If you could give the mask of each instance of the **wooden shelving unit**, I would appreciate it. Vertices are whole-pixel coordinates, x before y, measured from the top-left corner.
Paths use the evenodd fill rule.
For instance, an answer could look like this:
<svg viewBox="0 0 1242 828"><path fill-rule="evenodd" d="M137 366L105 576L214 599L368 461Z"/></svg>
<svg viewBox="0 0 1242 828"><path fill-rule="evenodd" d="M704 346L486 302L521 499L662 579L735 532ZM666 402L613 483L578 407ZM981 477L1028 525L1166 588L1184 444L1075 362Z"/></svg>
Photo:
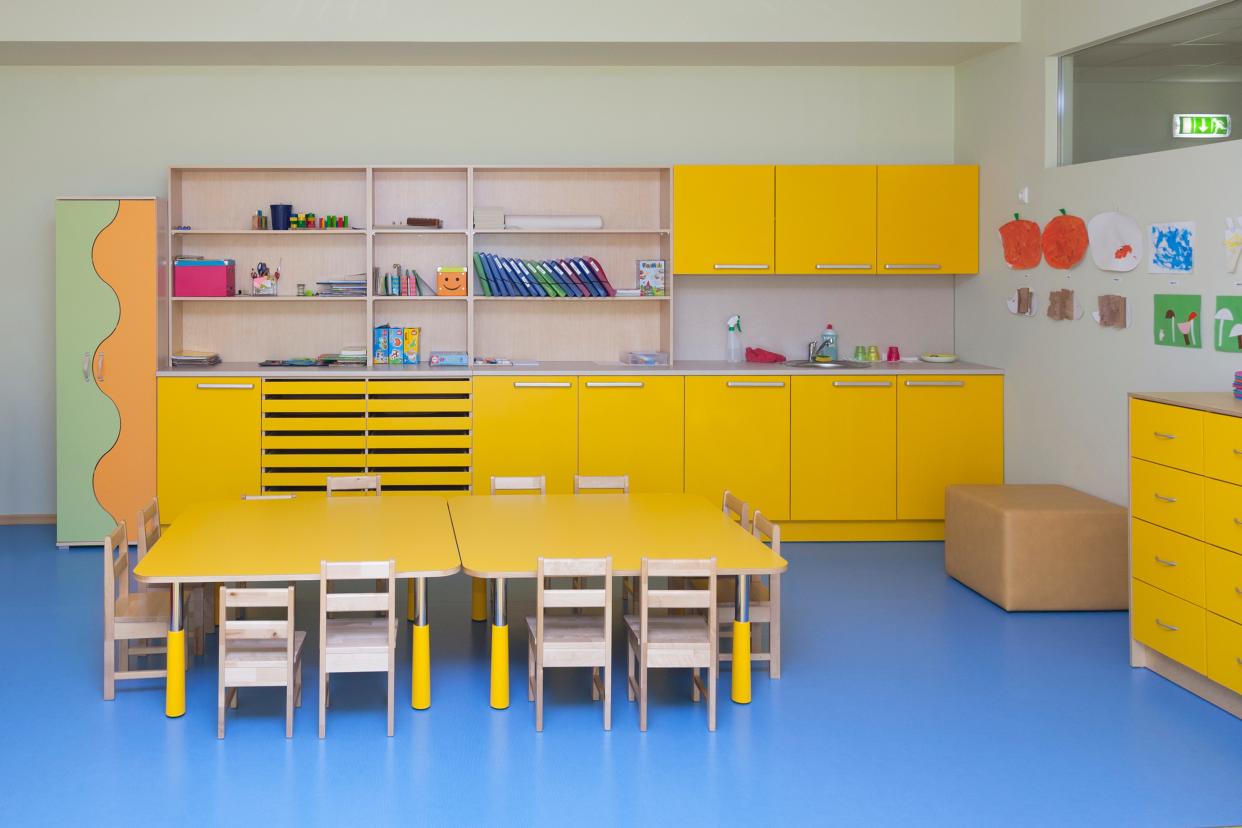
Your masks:
<svg viewBox="0 0 1242 828"><path fill-rule="evenodd" d="M467 350L470 354L541 360L616 360L624 350L672 350L672 176L670 167L597 167L360 166L350 167L175 167L170 170L169 226L191 228L169 231L170 260L164 312L168 321L169 351L191 349L213 350L232 363L315 355L351 345L370 345L375 324L422 327L422 350ZM615 288L634 288L638 259L664 259L667 263L665 297L489 297L480 295L472 257L476 250L529 259L589 255L599 259ZM260 260L281 271L277 297L172 297L172 261L178 254L236 259L238 288L249 289L248 273ZM388 273L395 263L418 272L433 285L437 266L468 268L469 294L461 297L374 295L373 272ZM474 229L472 217L476 206L498 207L508 214L589 214L603 217L602 230ZM272 203L290 203L297 211L350 216L350 229L267 231L250 230L250 218L258 210L269 216ZM364 297L298 297L295 285L366 272L369 293ZM408 215L442 219L443 229L401 227Z"/></svg>

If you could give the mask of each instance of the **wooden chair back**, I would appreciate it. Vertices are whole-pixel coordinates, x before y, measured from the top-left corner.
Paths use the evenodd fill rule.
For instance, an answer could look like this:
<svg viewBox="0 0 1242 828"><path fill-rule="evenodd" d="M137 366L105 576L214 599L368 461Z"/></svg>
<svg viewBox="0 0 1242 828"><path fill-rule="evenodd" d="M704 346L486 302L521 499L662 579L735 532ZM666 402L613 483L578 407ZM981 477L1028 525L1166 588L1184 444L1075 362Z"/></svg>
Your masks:
<svg viewBox="0 0 1242 828"><path fill-rule="evenodd" d="M494 495L501 492L537 492L542 495L546 493L546 478L543 474L538 476L491 476L490 481L490 494Z"/></svg>
<svg viewBox="0 0 1242 828"><path fill-rule="evenodd" d="M394 616L395 592L395 560L366 562L321 562L321 593L320 597L321 616L331 613L376 612L388 615L391 620ZM344 580L357 581L373 578L377 583L387 581L387 592L330 592L330 582Z"/></svg>
<svg viewBox="0 0 1242 828"><path fill-rule="evenodd" d="M326 476L326 492L329 497L335 492L373 492L377 495L382 493L380 475L356 475L352 476Z"/></svg>
<svg viewBox="0 0 1242 828"><path fill-rule="evenodd" d="M113 628L117 602L130 592L130 572L129 549L126 523L122 520L104 540L103 557L104 579L104 607L105 629L109 630Z"/></svg>
<svg viewBox="0 0 1242 828"><path fill-rule="evenodd" d="M161 537L162 531L159 514L158 499L154 497L149 504L138 512L137 521L137 557L135 563L140 562L151 548Z"/></svg>
<svg viewBox="0 0 1242 828"><path fill-rule="evenodd" d="M587 491L618 491L624 494L629 494L629 480L628 475L610 476L596 476L574 475L574 493L578 494Z"/></svg>
<svg viewBox="0 0 1242 828"><path fill-rule="evenodd" d="M752 534L762 542L769 541L772 549L776 554L780 555L780 525L763 516L759 510L754 511L752 521Z"/></svg>
<svg viewBox="0 0 1242 828"><path fill-rule="evenodd" d="M219 590L220 622L219 637L221 666L225 663L228 643L243 640L263 640L286 639L288 663L293 664L294 635L294 587L290 585L284 588L231 588L223 585ZM229 610L241 608L284 608L285 614L283 619L258 619L230 617Z"/></svg>
<svg viewBox="0 0 1242 828"><path fill-rule="evenodd" d="M611 616L611 579L612 563L611 558L566 559L547 559L540 557L537 564L537 598L536 609L537 637L541 638L544 610L548 608L569 608L574 609L603 608L605 617ZM570 578L573 586L569 588L555 588L548 585L548 578ZM584 579L590 577L603 577L603 586L596 588L578 586Z"/></svg>
<svg viewBox="0 0 1242 828"><path fill-rule="evenodd" d="M726 489L723 494L722 505L722 511L732 519L736 520L744 530L750 531L750 505Z"/></svg>

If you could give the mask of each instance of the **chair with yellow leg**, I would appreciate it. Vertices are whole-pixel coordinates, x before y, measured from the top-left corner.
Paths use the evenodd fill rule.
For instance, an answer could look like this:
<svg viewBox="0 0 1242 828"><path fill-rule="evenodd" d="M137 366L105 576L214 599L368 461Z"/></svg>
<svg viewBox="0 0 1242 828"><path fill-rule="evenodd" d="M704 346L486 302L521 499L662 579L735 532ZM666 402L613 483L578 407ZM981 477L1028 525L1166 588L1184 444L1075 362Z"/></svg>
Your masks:
<svg viewBox="0 0 1242 828"><path fill-rule="evenodd" d="M185 585L182 590L183 604L195 656L203 656L206 630L208 624L208 600L209 590L203 585ZM153 498L147 506L138 512L137 555L133 563L136 567L162 535L162 529L157 498ZM140 585L137 591L143 591L149 588Z"/></svg>
<svg viewBox="0 0 1242 828"><path fill-rule="evenodd" d="M262 588L244 589L220 587L218 593L220 611L218 681L218 738L224 739L226 709L238 707L238 687L284 687L286 691L285 736L292 739L294 707L301 707L302 671L302 655L306 633L295 629L294 586L281 588ZM269 608L285 610L285 617L280 619L251 620L231 617L230 608Z"/></svg>
<svg viewBox="0 0 1242 828"><path fill-rule="evenodd" d="M535 703L536 731L543 731L544 669L550 667L591 667L592 699L603 701L603 728L611 730L611 611L612 605L611 558L575 559L547 559L540 557L537 565L536 614L526 618L528 633L528 698ZM555 589L548 586L549 578L568 577L575 583L571 589ZM588 610L599 608L603 614L556 615L547 611L557 609ZM603 578L600 587L586 587L587 578Z"/></svg>
<svg viewBox="0 0 1242 828"><path fill-rule="evenodd" d="M754 575L749 577L749 621L751 632L750 661L769 661L769 678L780 679L781 662L780 653L780 574L771 574L766 585L762 576ZM721 637L732 637L733 623L736 619L736 583L734 579L726 579L720 590L718 613ZM768 542L775 553L780 554L780 527L755 510L752 520L752 534L762 542ZM766 631L766 649L756 649L754 645L760 638L757 632ZM732 660L732 652L719 652L721 662ZM760 624L761 630L754 626Z"/></svg>
<svg viewBox="0 0 1242 828"><path fill-rule="evenodd" d="M716 727L718 660L717 588L716 559L665 560L643 558L641 567L639 613L624 617L627 633L627 695L630 700L639 699L640 730L647 730L648 686L648 670L654 668L689 668L691 672L691 697L697 703L704 694L708 699L708 729L714 731ZM650 578L661 577L685 579L689 586L683 589L651 589ZM652 615L651 610L690 610L686 615ZM700 669L707 669L708 680L705 686L700 677ZM706 583L706 588L694 588L698 582Z"/></svg>
<svg viewBox="0 0 1242 828"><path fill-rule="evenodd" d="M395 560L373 562L321 562L320 607L319 738L326 736L326 710L330 701L329 675L333 673L354 672L387 672L387 734L391 737L394 732L394 697L396 628L395 613ZM373 579L386 585L386 591L368 592L332 592L329 587L335 581ZM380 617L359 617L363 613L380 613Z"/></svg>
<svg viewBox="0 0 1242 828"><path fill-rule="evenodd" d="M115 699L115 681L167 677L167 669L130 670L130 660L133 656L167 653L166 646L156 646L148 643L130 648L129 642L136 640L146 642L168 639L169 590L165 588L134 591L130 589L131 564L126 525L123 520L103 542L103 588L104 620L103 643L103 696L105 700Z"/></svg>

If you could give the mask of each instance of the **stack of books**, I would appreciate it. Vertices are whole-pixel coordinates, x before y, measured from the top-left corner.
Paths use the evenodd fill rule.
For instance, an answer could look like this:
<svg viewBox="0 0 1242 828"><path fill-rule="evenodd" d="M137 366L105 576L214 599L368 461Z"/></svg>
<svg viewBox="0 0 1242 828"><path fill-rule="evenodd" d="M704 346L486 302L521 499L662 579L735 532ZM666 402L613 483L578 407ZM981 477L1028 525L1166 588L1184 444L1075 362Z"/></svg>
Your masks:
<svg viewBox="0 0 1242 828"><path fill-rule="evenodd" d="M318 295L333 297L365 297L367 293L366 274L354 274L333 279L318 281Z"/></svg>
<svg viewBox="0 0 1242 828"><path fill-rule="evenodd" d="M1233 392L1236 399L1242 400L1242 370L1235 373L1233 385Z"/></svg>
<svg viewBox="0 0 1242 828"><path fill-rule="evenodd" d="M221 359L218 353L205 351L185 350L174 352L169 359L173 367L196 366L210 366L220 364Z"/></svg>
<svg viewBox="0 0 1242 828"><path fill-rule="evenodd" d="M505 257L480 251L474 254L474 269L478 279L480 293L485 296L557 298L561 297L604 298L616 296L618 292L611 284L600 262L592 256L544 260L527 260Z"/></svg>
<svg viewBox="0 0 1242 828"><path fill-rule="evenodd" d="M367 349L362 346L348 346L341 349L339 353L320 354L316 362L323 365L365 365L367 361Z"/></svg>

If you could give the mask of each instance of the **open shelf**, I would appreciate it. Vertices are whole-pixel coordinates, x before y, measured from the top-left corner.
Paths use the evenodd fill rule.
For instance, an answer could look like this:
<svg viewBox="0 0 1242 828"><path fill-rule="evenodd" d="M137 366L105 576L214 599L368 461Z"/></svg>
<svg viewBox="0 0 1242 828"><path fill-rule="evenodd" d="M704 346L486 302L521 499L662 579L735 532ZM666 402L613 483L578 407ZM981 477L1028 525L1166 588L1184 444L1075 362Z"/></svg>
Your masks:
<svg viewBox="0 0 1242 828"><path fill-rule="evenodd" d="M171 297L171 301L180 303L185 302L284 302L367 302L367 296L301 296L291 295L259 296L242 294L233 296L219 297L200 297L190 296L180 297L176 296Z"/></svg>
<svg viewBox="0 0 1242 828"><path fill-rule="evenodd" d="M283 230L261 230L245 229L241 230L225 229L175 229L171 231L173 236L202 235L253 235L290 236L341 235L351 235L366 236L366 229L352 228L297 229Z"/></svg>
<svg viewBox="0 0 1242 828"><path fill-rule="evenodd" d="M523 229L511 228L495 229L475 228L475 235L489 234L506 235L537 235L544 234L567 235L653 235L670 234L670 230L661 228L655 229L621 229L607 228L585 229Z"/></svg>

